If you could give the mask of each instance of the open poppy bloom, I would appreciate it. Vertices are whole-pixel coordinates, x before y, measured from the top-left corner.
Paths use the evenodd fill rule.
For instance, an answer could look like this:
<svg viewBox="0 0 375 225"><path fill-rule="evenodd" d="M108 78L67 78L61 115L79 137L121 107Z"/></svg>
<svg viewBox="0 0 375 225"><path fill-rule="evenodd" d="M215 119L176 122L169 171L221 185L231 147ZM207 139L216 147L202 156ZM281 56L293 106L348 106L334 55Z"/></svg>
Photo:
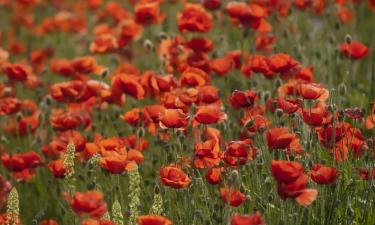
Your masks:
<svg viewBox="0 0 375 225"><path fill-rule="evenodd" d="M195 150L195 154L193 162L194 162L194 166L197 168L210 168L214 166L218 166L221 160L221 158L222 154L220 150L220 146L217 140L211 139L201 143L196 142L194 146Z"/></svg>
<svg viewBox="0 0 375 225"><path fill-rule="evenodd" d="M135 22L137 23L145 26L161 22L164 19L165 15L160 12L159 7L159 3L157 2L151 2L149 3L145 3L137 4L134 9L135 18Z"/></svg>
<svg viewBox="0 0 375 225"><path fill-rule="evenodd" d="M251 215L242 215L236 214L232 216L231 221L231 225L265 225L265 223L260 213L258 212L255 213Z"/></svg>
<svg viewBox="0 0 375 225"><path fill-rule="evenodd" d="M313 181L317 183L318 184L330 184L335 182L336 181L339 174L339 173L338 169L330 167L325 166L320 164L315 164L314 166L313 164L312 170L308 173Z"/></svg>
<svg viewBox="0 0 375 225"><path fill-rule="evenodd" d="M227 115L223 112L222 112L220 108L216 106L202 106L198 108L196 113L194 116L194 121L201 124L215 124L220 122L226 119L227 117Z"/></svg>
<svg viewBox="0 0 375 225"><path fill-rule="evenodd" d="M104 214L107 210L107 207L105 201L104 203L104 198L103 193L102 193L98 191L89 191L87 192L75 192L73 198L71 197L66 193L64 193L64 195L67 200L74 211L76 213L80 215L81 214L86 213L95 218L99 218L104 215Z"/></svg>
<svg viewBox="0 0 375 225"><path fill-rule="evenodd" d="M299 95L308 100L313 100L325 101L328 99L329 95L329 91L320 84L312 83L300 83L297 88Z"/></svg>
<svg viewBox="0 0 375 225"><path fill-rule="evenodd" d="M253 145L252 140L248 139L241 141L232 141L227 144L224 158L226 163L232 166L235 166L244 164L253 159L253 157L256 153L256 150L253 148L252 143Z"/></svg>
<svg viewBox="0 0 375 225"><path fill-rule="evenodd" d="M146 92L143 87L140 83L140 77L133 75L120 74L113 77L111 83L112 81L112 87L115 89L120 90L126 94L128 94L133 97L137 99L141 99L145 97L146 93Z"/></svg>
<svg viewBox="0 0 375 225"><path fill-rule="evenodd" d="M290 145L295 137L296 137L295 134L290 133L288 129L289 128L283 127L279 128L274 128L270 129L268 133L266 135L267 143L270 150L279 149L284 149L290 146Z"/></svg>
<svg viewBox="0 0 375 225"><path fill-rule="evenodd" d="M168 219L160 215L142 215L137 218L137 221L138 225L172 225L173 223Z"/></svg>
<svg viewBox="0 0 375 225"><path fill-rule="evenodd" d="M253 106L255 102L258 97L256 92L248 90L249 91L243 91L235 90L235 92L234 90L229 98L229 103L230 103L232 107L237 108L249 107Z"/></svg>
<svg viewBox="0 0 375 225"><path fill-rule="evenodd" d="M299 204L303 206L307 206L314 202L316 198L318 192L314 189L307 189L308 177L304 172L304 167L296 162L283 161L271 160L271 171L273 176L277 182L278 193L283 199L288 198L294 198L297 202Z"/></svg>
<svg viewBox="0 0 375 225"><path fill-rule="evenodd" d="M214 167L209 169L206 176L205 176L208 183L212 185L214 185L218 184L222 182L222 173L223 173L225 169L222 167Z"/></svg>
<svg viewBox="0 0 375 225"><path fill-rule="evenodd" d="M206 72L200 69L192 67L189 67L185 70L184 70L180 78L180 85L193 86L202 86L207 84L210 82L210 78Z"/></svg>
<svg viewBox="0 0 375 225"><path fill-rule="evenodd" d="M200 32L202 33L210 31L210 30L212 26L212 16L199 4L193 4L187 3L184 8L182 12L177 14L178 27L181 32Z"/></svg>
<svg viewBox="0 0 375 225"><path fill-rule="evenodd" d="M363 58L368 54L369 50L369 48L365 45L360 42L353 40L352 40L350 44L346 43L341 44L340 47L341 52L347 57L351 58L352 59L359 59Z"/></svg>
<svg viewBox="0 0 375 225"><path fill-rule="evenodd" d="M246 199L246 198L245 194L244 194L238 190L232 189L220 188L220 195L223 201L223 202L228 203L232 206L235 207L237 207L241 205Z"/></svg>
<svg viewBox="0 0 375 225"><path fill-rule="evenodd" d="M169 186L176 189L183 188L187 187L191 183L191 179L187 176L183 170L173 165L169 165L171 166L163 166L160 170L160 179L163 184L167 186Z"/></svg>
<svg viewBox="0 0 375 225"><path fill-rule="evenodd" d="M185 129L188 124L189 120L189 116L184 113L183 112L181 109L165 109L159 116L159 124L161 128L170 128Z"/></svg>
<svg viewBox="0 0 375 225"><path fill-rule="evenodd" d="M29 66L21 64L5 64L2 69L6 75L7 75L10 80L19 81L25 81L32 76L33 76L32 70Z"/></svg>

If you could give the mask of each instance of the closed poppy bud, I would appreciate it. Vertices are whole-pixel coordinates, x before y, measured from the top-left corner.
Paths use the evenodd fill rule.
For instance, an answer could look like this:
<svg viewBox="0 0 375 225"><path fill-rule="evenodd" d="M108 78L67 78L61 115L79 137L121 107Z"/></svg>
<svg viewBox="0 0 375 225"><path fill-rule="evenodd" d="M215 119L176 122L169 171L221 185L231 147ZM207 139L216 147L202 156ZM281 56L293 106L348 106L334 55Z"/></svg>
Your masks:
<svg viewBox="0 0 375 225"><path fill-rule="evenodd" d="M191 179L179 168L175 166L171 165L169 166L163 166L160 170L160 179L163 184L167 186L169 186L173 188L178 189L187 187L191 183Z"/></svg>
<svg viewBox="0 0 375 225"><path fill-rule="evenodd" d="M339 171L335 168L329 167L322 165L318 164L314 164L316 165L313 165L312 169L309 173L310 176L312 180L318 184L330 184L335 182L336 181L339 174Z"/></svg>
<svg viewBox="0 0 375 225"><path fill-rule="evenodd" d="M352 59L359 59L363 58L368 55L369 49L366 45L365 45L357 41L353 40L352 41L350 44L346 43L341 44L340 47L341 53L348 57Z"/></svg>
<svg viewBox="0 0 375 225"><path fill-rule="evenodd" d="M242 215L236 214L232 216L231 221L231 225L265 225L265 223L260 213L258 212L255 213L251 215Z"/></svg>
<svg viewBox="0 0 375 225"><path fill-rule="evenodd" d="M159 116L159 123L160 127L165 129L168 128L173 128L184 129L187 125L189 121L189 117L180 109L164 109Z"/></svg>
<svg viewBox="0 0 375 225"><path fill-rule="evenodd" d="M253 106L258 97L257 93L254 91L249 91L251 90L245 91L241 91L235 90L235 92L234 90L229 98L229 103L230 103L232 107L236 108L249 107Z"/></svg>
<svg viewBox="0 0 375 225"><path fill-rule="evenodd" d="M143 215L138 217L137 220L138 225L172 225L172 222L168 219L162 216L158 215Z"/></svg>
<svg viewBox="0 0 375 225"><path fill-rule="evenodd" d="M228 203L228 201L230 205L234 207L238 207L239 206L246 200L246 196L238 190L232 189L220 188L220 195L223 201L223 202Z"/></svg>

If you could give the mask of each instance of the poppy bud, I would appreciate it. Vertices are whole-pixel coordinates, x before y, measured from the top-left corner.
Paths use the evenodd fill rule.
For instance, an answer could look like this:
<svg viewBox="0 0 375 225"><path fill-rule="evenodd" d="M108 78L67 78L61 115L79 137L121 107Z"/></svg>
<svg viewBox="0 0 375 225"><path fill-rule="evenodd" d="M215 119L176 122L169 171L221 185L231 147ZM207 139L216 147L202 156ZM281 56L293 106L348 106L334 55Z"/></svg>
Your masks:
<svg viewBox="0 0 375 225"><path fill-rule="evenodd" d="M341 83L338 87L339 94L342 96L346 95L347 89L345 84L343 83Z"/></svg>
<svg viewBox="0 0 375 225"><path fill-rule="evenodd" d="M239 176L239 174L237 170L233 170L230 175L229 179L231 183L233 183L237 181Z"/></svg>
<svg viewBox="0 0 375 225"><path fill-rule="evenodd" d="M107 77L109 73L109 69L107 68L106 67L100 75L103 79Z"/></svg>
<svg viewBox="0 0 375 225"><path fill-rule="evenodd" d="M275 111L278 118L279 116L279 118L283 116L284 113L282 109L280 108L277 108Z"/></svg>
<svg viewBox="0 0 375 225"><path fill-rule="evenodd" d="M163 40L168 38L168 34L164 32L160 31L162 32L159 32L158 37L160 40Z"/></svg>
<svg viewBox="0 0 375 225"><path fill-rule="evenodd" d="M16 118L17 122L20 122L22 118L22 114L23 113L19 112L16 114Z"/></svg>
<svg viewBox="0 0 375 225"><path fill-rule="evenodd" d="M6 87L5 89L4 87L4 94L6 97L10 95L12 91L10 87Z"/></svg>
<svg viewBox="0 0 375 225"><path fill-rule="evenodd" d="M352 40L352 38L350 34L346 34L345 37L345 41L347 44L351 44Z"/></svg>
<svg viewBox="0 0 375 225"><path fill-rule="evenodd" d="M263 94L263 100L266 101L270 98L270 92L269 91L265 91Z"/></svg>
<svg viewBox="0 0 375 225"><path fill-rule="evenodd" d="M154 46L151 40L147 39L148 40L145 40L143 44L145 48L149 51L153 50Z"/></svg>
<svg viewBox="0 0 375 225"><path fill-rule="evenodd" d="M52 101L52 99L50 95L47 95L45 100L47 105L51 105Z"/></svg>
<svg viewBox="0 0 375 225"><path fill-rule="evenodd" d="M275 88L277 88L281 86L282 84L282 83L281 79L276 79L274 83Z"/></svg>

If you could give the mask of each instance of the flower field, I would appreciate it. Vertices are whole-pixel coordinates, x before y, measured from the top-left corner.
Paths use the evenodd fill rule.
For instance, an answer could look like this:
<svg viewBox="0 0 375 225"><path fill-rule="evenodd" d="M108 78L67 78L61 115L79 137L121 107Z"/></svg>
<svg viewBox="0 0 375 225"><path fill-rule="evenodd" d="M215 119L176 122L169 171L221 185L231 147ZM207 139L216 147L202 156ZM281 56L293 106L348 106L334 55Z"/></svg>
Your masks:
<svg viewBox="0 0 375 225"><path fill-rule="evenodd" d="M375 225L375 0L84 0L0 0L0 225L287 225Z"/></svg>

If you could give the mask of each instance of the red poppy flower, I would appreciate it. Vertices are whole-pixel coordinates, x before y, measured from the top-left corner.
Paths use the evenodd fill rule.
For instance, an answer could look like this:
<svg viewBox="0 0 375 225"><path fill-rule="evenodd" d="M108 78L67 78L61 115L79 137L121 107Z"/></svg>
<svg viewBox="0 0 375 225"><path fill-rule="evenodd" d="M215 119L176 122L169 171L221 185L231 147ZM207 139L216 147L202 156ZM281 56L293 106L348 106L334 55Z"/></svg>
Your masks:
<svg viewBox="0 0 375 225"><path fill-rule="evenodd" d="M143 215L138 217L137 220L138 225L172 225L172 222L168 219L162 216L158 215Z"/></svg>
<svg viewBox="0 0 375 225"><path fill-rule="evenodd" d="M232 107L237 108L249 107L253 106L255 102L258 97L256 92L254 91L249 90L247 91L243 91L235 90L235 92L234 90L229 98L229 103L230 103Z"/></svg>
<svg viewBox="0 0 375 225"><path fill-rule="evenodd" d="M335 182L336 181L339 174L339 173L338 169L330 167L325 166L320 164L317 164L313 165L312 169L309 173L310 176L312 180L318 184L330 184Z"/></svg>
<svg viewBox="0 0 375 225"><path fill-rule="evenodd" d="M171 166L162 166L160 170L160 179L163 184L170 187L177 189L184 188L188 186L191 182L191 180L184 172L184 171L177 167L173 165L169 165Z"/></svg>
<svg viewBox="0 0 375 225"><path fill-rule="evenodd" d="M195 167L200 169L205 168L209 168L214 166L218 166L221 160L221 157L220 146L217 140L211 139L201 143L197 142L194 146L195 149L194 164Z"/></svg>
<svg viewBox="0 0 375 225"><path fill-rule="evenodd" d="M80 127L85 127L85 128L89 127L91 123L91 119L89 115L85 113L81 112L72 111L70 110L66 111L61 109L53 109L49 120L53 128L60 131L64 131L69 130L76 129Z"/></svg>
<svg viewBox="0 0 375 225"><path fill-rule="evenodd" d="M196 113L194 116L194 120L199 123L202 124L215 124L224 120L227 118L227 115L223 112L221 110L218 106L213 106L202 106L198 108Z"/></svg>
<svg viewBox="0 0 375 225"><path fill-rule="evenodd" d="M220 175L224 172L224 168L222 167L213 167L215 168L210 168L207 173L206 178L207 182L212 185L214 185L218 184L222 182L222 175Z"/></svg>
<svg viewBox="0 0 375 225"><path fill-rule="evenodd" d="M64 102L81 102L86 100L93 96L93 94L85 83L81 81L77 80L76 80L65 82L53 84L50 89L51 96L57 101Z"/></svg>
<svg viewBox="0 0 375 225"><path fill-rule="evenodd" d="M0 98L0 116L13 114L18 112L21 108L22 104L20 100L14 97L6 97L4 98Z"/></svg>
<svg viewBox="0 0 375 225"><path fill-rule="evenodd" d="M282 127L280 128L274 128L270 129L268 133L266 135L267 142L269 149L273 150L274 149L284 149L288 147L292 142L295 137L295 135L289 132L288 128Z"/></svg>
<svg viewBox="0 0 375 225"><path fill-rule="evenodd" d="M184 113L183 112L181 109L165 109L159 116L159 124L161 128L172 128L185 129L188 124L189 120L189 116Z"/></svg>
<svg viewBox="0 0 375 225"><path fill-rule="evenodd" d="M188 67L182 74L180 78L180 85L182 86L186 85L187 86L202 86L206 85L210 82L210 78L207 73L200 69L192 67Z"/></svg>
<svg viewBox="0 0 375 225"><path fill-rule="evenodd" d="M40 156L34 151L29 151L27 152L22 153L18 153L11 155L7 154L7 153L1 156L1 159L5 167L13 171L21 171L28 168L34 168L42 164L42 161Z"/></svg>
<svg viewBox="0 0 375 225"><path fill-rule="evenodd" d="M28 66L21 64L7 64L5 65L4 65L2 69L3 69L4 73L7 75L10 80L21 81L25 81L32 76L33 76L32 71L32 69Z"/></svg>
<svg viewBox="0 0 375 225"><path fill-rule="evenodd" d="M181 13L178 13L177 17L178 23L178 27L181 32L200 32L202 33L210 31L210 30L212 26L212 16L199 4L193 4L187 3Z"/></svg>
<svg viewBox="0 0 375 225"><path fill-rule="evenodd" d="M195 52L206 52L204 53L211 52L213 49L214 45L213 41L207 38L203 38L198 37L194 38L193 38L185 42L184 45L185 47L190 49L194 51Z"/></svg>
<svg viewBox="0 0 375 225"><path fill-rule="evenodd" d="M290 56L286 54L281 53L273 55L267 59L267 62L271 70L276 73L282 73L286 72L294 67L298 65L298 62L294 60L291 56Z"/></svg>
<svg viewBox="0 0 375 225"><path fill-rule="evenodd" d="M222 0L203 0L203 2L202 3L205 8L209 10L216 10L220 8L222 3Z"/></svg>
<svg viewBox="0 0 375 225"><path fill-rule="evenodd" d="M65 167L64 166L64 160L62 159L58 159L60 160L55 160L48 163L48 167L51 172L53 173L54 177L59 178L64 178L66 174L67 171Z"/></svg>
<svg viewBox="0 0 375 225"><path fill-rule="evenodd" d="M85 193L79 192L75 192L73 198L72 198L66 193L64 193L64 195L67 200L72 208L76 213L80 215L84 213L88 213L91 216L95 218L99 218L104 215L107 210L107 207L105 201L104 203L104 198L103 193L102 193L98 191L90 191Z"/></svg>
<svg viewBox="0 0 375 225"><path fill-rule="evenodd" d="M257 4L247 4L243 2L230 1L226 6L226 10L229 15L233 20L234 18L235 23L239 23L245 25L254 29L256 29L260 26L261 22L261 19L266 16L266 12L264 8Z"/></svg>
<svg viewBox="0 0 375 225"><path fill-rule="evenodd" d="M284 98L278 97L277 102L278 102L278 106L285 112L289 114L294 113L301 109L302 105L302 103L301 99L294 99L296 100Z"/></svg>
<svg viewBox="0 0 375 225"><path fill-rule="evenodd" d="M229 203L231 206L236 207L240 206L246 199L246 198L245 194L244 194L238 190L232 189L229 190L225 188L220 188L220 195L224 203Z"/></svg>
<svg viewBox="0 0 375 225"><path fill-rule="evenodd" d="M235 166L244 164L248 161L253 159L253 157L256 153L255 149L252 146L253 142L249 139L241 141L232 141L227 144L224 158L226 163L232 166Z"/></svg>
<svg viewBox="0 0 375 225"><path fill-rule="evenodd" d="M101 74L102 73L104 69L102 66L98 65L95 58L90 56L85 56L87 57L80 57L73 60L72 65L74 69L77 73L88 74L93 73L97 74Z"/></svg>
<svg viewBox="0 0 375 225"><path fill-rule="evenodd" d="M210 68L218 77L223 76L231 71L234 67L234 63L232 59L232 58L225 56L219 58L213 59L210 62Z"/></svg>
<svg viewBox="0 0 375 225"><path fill-rule="evenodd" d="M81 225L117 225L113 222L108 220L102 220L90 219L86 219L82 221Z"/></svg>
<svg viewBox="0 0 375 225"><path fill-rule="evenodd" d="M369 50L369 48L365 45L357 41L353 40L352 40L350 44L346 43L341 44L340 47L341 52L347 57L349 57L352 59L359 59L363 58L368 54Z"/></svg>
<svg viewBox="0 0 375 225"><path fill-rule="evenodd" d="M116 89L120 90L127 94L128 94L137 99L141 99L145 97L146 93L143 87L140 83L140 80L138 76L134 75L133 75L120 74L113 77L111 83L112 81L112 87Z"/></svg>
<svg viewBox="0 0 375 225"><path fill-rule="evenodd" d="M329 91L320 84L312 83L300 83L297 87L298 93L305 99L312 100L312 99L321 101L325 101L328 99L329 95Z"/></svg>
<svg viewBox="0 0 375 225"><path fill-rule="evenodd" d="M95 38L91 43L89 48L91 53L96 53L100 54L107 53L117 50L118 48L119 47L116 39L112 34L108 33L104 33L97 36Z"/></svg>
<svg viewBox="0 0 375 225"><path fill-rule="evenodd" d="M303 109L302 115L304 122L311 126L315 126L315 127L330 123L332 118L332 116L330 112L328 112L327 107L323 104L317 104L316 106L310 109Z"/></svg>
<svg viewBox="0 0 375 225"><path fill-rule="evenodd" d="M153 24L161 22L164 18L165 16L160 11L158 2L151 2L147 3L143 3L137 4L134 8L135 22L144 26Z"/></svg>
<svg viewBox="0 0 375 225"><path fill-rule="evenodd" d="M232 216L231 221L231 225L265 225L265 223L260 213L258 212L255 213L251 215L242 215L236 214Z"/></svg>
<svg viewBox="0 0 375 225"><path fill-rule="evenodd" d="M58 224L55 220L51 219L49 220L45 220L41 221L38 225L58 225Z"/></svg>

